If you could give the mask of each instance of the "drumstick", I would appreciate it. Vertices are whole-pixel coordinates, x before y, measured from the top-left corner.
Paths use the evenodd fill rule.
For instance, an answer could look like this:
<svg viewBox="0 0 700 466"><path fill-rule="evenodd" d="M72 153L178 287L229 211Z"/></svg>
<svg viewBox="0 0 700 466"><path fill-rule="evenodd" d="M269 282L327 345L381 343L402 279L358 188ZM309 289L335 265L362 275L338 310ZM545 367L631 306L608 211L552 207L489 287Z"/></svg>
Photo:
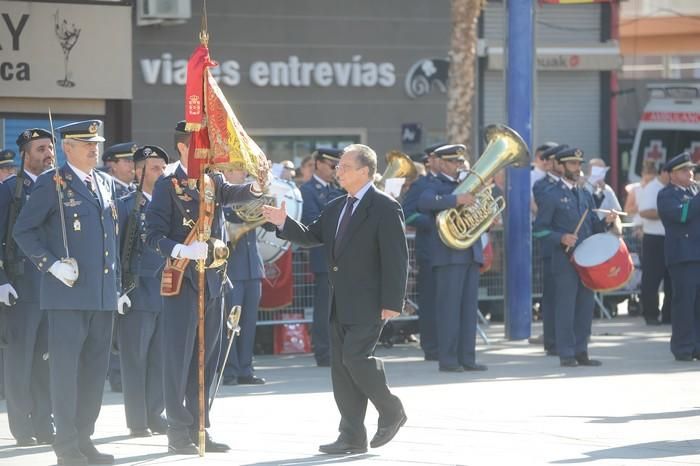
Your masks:
<svg viewBox="0 0 700 466"><path fill-rule="evenodd" d="M598 212L608 214L613 213L618 215L619 216L629 216L629 214L623 211L619 211L614 209L604 209L596 208L598 209L593 209L594 212Z"/></svg>
<svg viewBox="0 0 700 466"><path fill-rule="evenodd" d="M572 234L576 237L585 219L589 212L589 208L586 208L577 225L573 233ZM571 246L567 246L565 249L565 253L568 253L571 248Z"/></svg>

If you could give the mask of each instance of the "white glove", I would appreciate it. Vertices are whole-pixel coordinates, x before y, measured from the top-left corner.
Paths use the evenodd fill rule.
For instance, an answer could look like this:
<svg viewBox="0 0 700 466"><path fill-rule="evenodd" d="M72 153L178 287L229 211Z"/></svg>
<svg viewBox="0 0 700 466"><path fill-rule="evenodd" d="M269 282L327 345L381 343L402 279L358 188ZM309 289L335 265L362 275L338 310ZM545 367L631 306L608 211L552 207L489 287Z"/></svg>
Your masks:
<svg viewBox="0 0 700 466"><path fill-rule="evenodd" d="M124 294L120 296L118 300L117 311L120 315L126 315L129 311L131 306L131 302L130 299L127 294ZM125 304L126 306L128 308L125 308Z"/></svg>
<svg viewBox="0 0 700 466"><path fill-rule="evenodd" d="M7 284L0 285L0 303L1 303L7 306L10 306L14 303L10 302L13 296L15 301L18 297L18 296L16 291L11 284L7 283Z"/></svg>
<svg viewBox="0 0 700 466"><path fill-rule="evenodd" d="M206 259L208 251L208 246L206 242L194 241L188 245L183 244L179 244L174 247L171 255L175 258L184 258L192 260L201 260Z"/></svg>
<svg viewBox="0 0 700 466"><path fill-rule="evenodd" d="M48 270L48 271L67 286L72 287L78 278L78 271L74 269L71 265L60 261L55 261L52 265Z"/></svg>

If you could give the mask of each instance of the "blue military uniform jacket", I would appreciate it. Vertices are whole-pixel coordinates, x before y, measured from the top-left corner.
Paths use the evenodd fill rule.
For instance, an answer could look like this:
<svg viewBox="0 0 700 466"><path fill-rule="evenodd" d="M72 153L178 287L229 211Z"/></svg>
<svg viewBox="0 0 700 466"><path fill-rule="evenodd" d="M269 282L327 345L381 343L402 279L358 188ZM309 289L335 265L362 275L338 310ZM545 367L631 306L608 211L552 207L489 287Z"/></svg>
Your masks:
<svg viewBox="0 0 700 466"><path fill-rule="evenodd" d="M230 255L228 260L227 273L230 280L235 281L258 279L264 278L264 270L263 261L258 249L257 243L256 230L254 229L245 234L230 251ZM224 207L224 213L225 217L228 222L239 224L243 224L242 220L237 216L232 207Z"/></svg>
<svg viewBox="0 0 700 466"><path fill-rule="evenodd" d="M153 194L153 199L146 212L147 244L154 249L165 258L169 258L175 245L184 242L192 227L198 218L199 206L199 190L189 188L187 176L182 166L178 165L174 173L159 179L156 183ZM216 207L211 229L211 237L227 241L222 207L255 199L256 197L251 190L251 184L237 185L227 183L220 173L211 174L216 190ZM222 295L224 286L230 286L224 267L218 269L207 269L206 273L207 285L210 293L213 297ZM185 278L189 280L192 286L197 289L197 274L194 261L190 261L185 272ZM175 204L171 189L188 217L193 221L190 225Z"/></svg>
<svg viewBox="0 0 700 466"><path fill-rule="evenodd" d="M27 302L39 302L39 288L41 274L37 268L32 264L19 247L17 247L17 257L21 273L12 284L21 299ZM8 225L11 204L14 197L17 183L17 177L13 175L0 184L0 259L7 267L5 255L7 231L12 226ZM33 189L34 183L30 177L26 175L23 181L23 194L20 200L20 211ZM9 280L2 266L0 269L0 285L7 283Z"/></svg>
<svg viewBox="0 0 700 466"><path fill-rule="evenodd" d="M426 262L431 260L430 246L432 234L436 228L435 219L433 215L429 213L420 212L418 209L418 202L421 195L428 187L435 177L431 173L416 180L410 187L406 193L402 203L402 207L406 218L406 225L415 228L416 232L415 241L415 249L416 259L421 262Z"/></svg>
<svg viewBox="0 0 700 466"><path fill-rule="evenodd" d="M325 209L329 202L338 197L344 195L344 191L335 187L331 184L325 186L314 177L300 186L303 202L303 207L301 223L307 225L311 224L321 213ZM309 253L312 272L317 273L327 273L327 261L322 247L311 248Z"/></svg>
<svg viewBox="0 0 700 466"><path fill-rule="evenodd" d="M120 290L117 212L113 180L107 175L96 170L92 170L97 199L80 179L66 163L59 169L65 219L65 229L70 256L78 261L79 277L73 287L68 287L47 271L52 264L65 256L55 177L56 170L50 170L39 176L32 192L16 222L13 235L18 244L27 256L43 274L40 287L40 307L44 310L70 310L115 311Z"/></svg>
<svg viewBox="0 0 700 466"><path fill-rule="evenodd" d="M458 181L452 181L440 173L428 185L418 200L418 209L422 212L432 214L434 223L435 216L440 212L447 209L456 207L457 203L456 196L452 193L459 183ZM436 227L432 232L430 242L431 262L433 267L454 264L469 264L473 262L483 264L483 249L481 241L477 241L470 247L464 250L449 248L440 238Z"/></svg>
<svg viewBox="0 0 700 466"><path fill-rule="evenodd" d="M605 222L599 219L597 213L593 212L595 205L592 195L586 189L577 188L578 195L560 180L556 183L547 185L538 196L538 211L533 230L535 238L543 238L550 248L562 248L561 237L565 234L573 234L581 217L587 207L589 211L579 231L576 246L593 234L602 232L606 230Z"/></svg>
<svg viewBox="0 0 700 466"><path fill-rule="evenodd" d="M132 304L131 308L136 311L159 312L162 307L162 299L160 295L159 278L164 262L164 258L146 244L146 211L150 201L143 195L136 216L138 226L136 239L129 267L138 278L136 288L129 294ZM136 202L137 192L132 192L118 200L119 228L122 233L121 244L122 251L125 246L127 227L128 222ZM126 274L126 268L122 271ZM122 264L125 268L127 264Z"/></svg>
<svg viewBox="0 0 700 466"><path fill-rule="evenodd" d="M115 178L114 177L115 194L116 200L121 198L136 190L136 186L132 183L125 185Z"/></svg>
<svg viewBox="0 0 700 466"><path fill-rule="evenodd" d="M535 202L537 205L539 210L540 203L542 202L541 195L550 187L558 183L559 179L548 173L543 177L534 183L532 191ZM538 238L541 240L541 255L545 258L551 257L552 251L552 246L551 242L547 241L544 236ZM537 239L538 235L534 235Z"/></svg>
<svg viewBox="0 0 700 466"><path fill-rule="evenodd" d="M700 195L695 194L691 191L670 183L660 191L657 198L657 209L665 229L665 255L666 265L672 265L684 262L700 261Z"/></svg>

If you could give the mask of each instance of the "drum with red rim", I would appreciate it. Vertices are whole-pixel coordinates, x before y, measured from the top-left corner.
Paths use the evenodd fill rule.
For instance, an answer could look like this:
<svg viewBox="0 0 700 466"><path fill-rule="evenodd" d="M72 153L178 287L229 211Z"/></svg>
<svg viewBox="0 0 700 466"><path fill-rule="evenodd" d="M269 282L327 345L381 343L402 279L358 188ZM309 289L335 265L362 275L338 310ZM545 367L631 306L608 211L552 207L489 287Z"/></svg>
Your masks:
<svg viewBox="0 0 700 466"><path fill-rule="evenodd" d="M594 291L611 291L622 287L631 279L634 268L633 261L623 240L610 233L599 233L585 239L574 251L572 261L584 285Z"/></svg>

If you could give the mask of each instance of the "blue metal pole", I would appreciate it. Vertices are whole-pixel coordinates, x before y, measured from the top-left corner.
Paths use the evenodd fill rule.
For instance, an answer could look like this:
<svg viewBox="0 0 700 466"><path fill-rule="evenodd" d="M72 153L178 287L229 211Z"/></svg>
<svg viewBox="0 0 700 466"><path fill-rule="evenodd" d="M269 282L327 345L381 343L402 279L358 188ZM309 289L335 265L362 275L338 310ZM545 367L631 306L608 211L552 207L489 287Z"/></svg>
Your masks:
<svg viewBox="0 0 700 466"><path fill-rule="evenodd" d="M530 337L532 313L532 252L530 206L530 167L518 168L508 167L507 172L505 242L506 271L505 278L505 327L506 337L512 341ZM528 146L531 147L534 49L534 0L507 0L506 89L508 125L520 134Z"/></svg>

